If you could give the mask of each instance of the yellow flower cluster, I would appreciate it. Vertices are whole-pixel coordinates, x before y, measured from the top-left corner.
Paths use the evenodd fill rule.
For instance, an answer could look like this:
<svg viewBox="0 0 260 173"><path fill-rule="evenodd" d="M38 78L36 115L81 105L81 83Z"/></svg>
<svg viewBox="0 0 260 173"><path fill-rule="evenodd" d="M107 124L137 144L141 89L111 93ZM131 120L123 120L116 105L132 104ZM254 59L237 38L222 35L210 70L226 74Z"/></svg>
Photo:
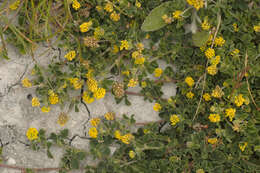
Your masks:
<svg viewBox="0 0 260 173"><path fill-rule="evenodd" d="M49 102L52 104L57 104L59 102L59 98L57 94L52 92L52 93L49 94Z"/></svg>
<svg viewBox="0 0 260 173"><path fill-rule="evenodd" d="M98 132L96 128L95 127L91 127L89 130L89 136L92 138L97 138L98 134Z"/></svg>
<svg viewBox="0 0 260 173"><path fill-rule="evenodd" d="M172 18L165 14L165 15L162 16L162 20L163 19L165 23L170 24L172 22Z"/></svg>
<svg viewBox="0 0 260 173"><path fill-rule="evenodd" d="M96 99L100 99L104 97L106 93L106 90L103 88L99 88L94 92L94 96Z"/></svg>
<svg viewBox="0 0 260 173"><path fill-rule="evenodd" d="M113 12L113 5L111 3L107 3L104 8L104 10L110 13Z"/></svg>
<svg viewBox="0 0 260 173"><path fill-rule="evenodd" d="M217 56L214 57L216 58L211 58L210 63L213 65L218 65L220 63L220 59L221 59L219 55Z"/></svg>
<svg viewBox="0 0 260 173"><path fill-rule="evenodd" d="M260 32L260 24L256 25L253 27L253 28L255 32Z"/></svg>
<svg viewBox="0 0 260 173"><path fill-rule="evenodd" d="M189 76L185 78L185 81L188 86L191 87L194 85L194 81L192 77Z"/></svg>
<svg viewBox="0 0 260 173"><path fill-rule="evenodd" d="M114 133L115 138L119 140L121 139L121 134L119 130L116 130Z"/></svg>
<svg viewBox="0 0 260 173"><path fill-rule="evenodd" d="M75 57L76 56L76 52L75 51L71 51L69 52L64 56L68 61L72 61Z"/></svg>
<svg viewBox="0 0 260 173"><path fill-rule="evenodd" d="M234 32L238 32L239 31L238 27L236 23L233 23L233 26L232 24Z"/></svg>
<svg viewBox="0 0 260 173"><path fill-rule="evenodd" d="M138 84L138 80L136 79L132 79L134 78L130 79L128 83L128 87L134 87Z"/></svg>
<svg viewBox="0 0 260 173"><path fill-rule="evenodd" d="M37 97L33 97L31 103L32 103L32 107L36 107L40 106L40 103Z"/></svg>
<svg viewBox="0 0 260 173"><path fill-rule="evenodd" d="M127 40L123 40L121 41L120 50L126 49L124 50L127 50L129 49L129 44Z"/></svg>
<svg viewBox="0 0 260 173"><path fill-rule="evenodd" d="M190 90L186 95L186 96L188 99L192 99L194 96L194 92L193 94Z"/></svg>
<svg viewBox="0 0 260 173"><path fill-rule="evenodd" d="M110 14L110 19L116 22L120 20L120 14L115 12L115 11Z"/></svg>
<svg viewBox="0 0 260 173"><path fill-rule="evenodd" d="M240 52L239 49L234 49L231 53L232 56L237 56L239 53Z"/></svg>
<svg viewBox="0 0 260 173"><path fill-rule="evenodd" d="M211 26L208 22L208 18L206 17L203 21L201 25L202 29L208 31L209 30Z"/></svg>
<svg viewBox="0 0 260 173"><path fill-rule="evenodd" d="M163 71L161 68L156 68L154 71L154 76L156 77L160 77L162 75Z"/></svg>
<svg viewBox="0 0 260 173"><path fill-rule="evenodd" d="M200 10L198 9L203 8L204 4L204 0L186 0L188 4L194 7L195 8L197 9L195 10Z"/></svg>
<svg viewBox="0 0 260 173"><path fill-rule="evenodd" d="M242 94L237 95L239 96L235 96L234 102L238 108L239 107L242 105L243 105L243 103L247 100L244 99Z"/></svg>
<svg viewBox="0 0 260 173"><path fill-rule="evenodd" d="M134 136L130 133L128 133L122 136L119 130L116 130L114 133L115 138L122 141L123 143L128 144L130 143L133 138L134 140Z"/></svg>
<svg viewBox="0 0 260 173"><path fill-rule="evenodd" d="M138 8L142 7L141 6L141 3L136 0L135 6Z"/></svg>
<svg viewBox="0 0 260 173"><path fill-rule="evenodd" d="M211 96L212 96L216 98L221 98L224 94L224 93L221 88L217 85L216 87L212 92Z"/></svg>
<svg viewBox="0 0 260 173"><path fill-rule="evenodd" d="M174 13L173 11L173 18L176 19L181 19L182 18L181 13L182 15L182 11L178 10L177 9Z"/></svg>
<svg viewBox="0 0 260 173"><path fill-rule="evenodd" d="M216 123L220 121L220 115L218 114L210 114L209 119L210 121Z"/></svg>
<svg viewBox="0 0 260 173"><path fill-rule="evenodd" d="M210 101L211 99L211 97L209 93L205 93L204 95L203 93L203 97L205 101Z"/></svg>
<svg viewBox="0 0 260 173"><path fill-rule="evenodd" d="M144 80L142 83L141 81L141 86L142 88L146 88L147 84Z"/></svg>
<svg viewBox="0 0 260 173"><path fill-rule="evenodd" d="M240 143L239 146L240 150L243 152L247 146L249 144L246 142L242 143L244 144Z"/></svg>
<svg viewBox="0 0 260 173"><path fill-rule="evenodd" d="M73 78L69 79L71 84L73 85L74 89L76 89L77 90L81 88L83 84L83 81L81 81L77 78Z"/></svg>
<svg viewBox="0 0 260 173"><path fill-rule="evenodd" d="M155 103L153 107L154 111L156 111L156 112L160 111L162 107L161 106L159 103Z"/></svg>
<svg viewBox="0 0 260 173"><path fill-rule="evenodd" d="M12 3L9 7L11 10L15 10L19 7L20 3L20 0L16 0L16 1Z"/></svg>
<svg viewBox="0 0 260 173"><path fill-rule="evenodd" d="M133 150L130 150L129 152L129 156L132 160L134 158L136 154L135 153Z"/></svg>
<svg viewBox="0 0 260 173"><path fill-rule="evenodd" d="M107 120L111 121L115 119L115 113L113 112L107 112L104 116L106 120Z"/></svg>
<svg viewBox="0 0 260 173"><path fill-rule="evenodd" d="M50 111L50 107L49 106L45 107L47 106L43 106L41 109L42 112L47 113Z"/></svg>
<svg viewBox="0 0 260 173"><path fill-rule="evenodd" d="M103 28L99 27L98 27L96 28L95 28L94 32L94 36L97 40L98 39L103 36L105 32Z"/></svg>
<svg viewBox="0 0 260 173"><path fill-rule="evenodd" d="M116 54L117 53L119 52L119 49L117 45L113 45L112 52Z"/></svg>
<svg viewBox="0 0 260 173"><path fill-rule="evenodd" d="M222 47L224 45L225 41L223 38L224 37L219 37L215 38L215 43L214 41L215 45L215 46L219 46Z"/></svg>
<svg viewBox="0 0 260 173"><path fill-rule="evenodd" d="M92 21L88 21L90 22L84 22L84 23L80 25L80 31L84 33L85 32L89 31L89 30L92 25Z"/></svg>
<svg viewBox="0 0 260 173"><path fill-rule="evenodd" d="M28 139L28 140L32 141L38 139L38 132L36 128L29 128L26 133L26 135Z"/></svg>
<svg viewBox="0 0 260 173"><path fill-rule="evenodd" d="M80 3L76 0L73 0L73 2L72 7L76 10L77 10L81 7Z"/></svg>
<svg viewBox="0 0 260 173"><path fill-rule="evenodd" d="M145 58L143 57L138 57L136 58L134 63L138 65L140 65L144 64L145 60Z"/></svg>
<svg viewBox="0 0 260 173"><path fill-rule="evenodd" d="M98 84L96 80L93 78L88 78L87 83L88 88L91 92L95 92L98 88Z"/></svg>
<svg viewBox="0 0 260 173"><path fill-rule="evenodd" d="M94 102L94 98L89 95L85 90L83 93L82 99L83 97L83 100L85 103L90 104L93 102Z"/></svg>
<svg viewBox="0 0 260 173"><path fill-rule="evenodd" d="M209 138L208 140L208 144L209 143L213 145L216 144L218 140L216 139L218 138Z"/></svg>
<svg viewBox="0 0 260 173"><path fill-rule="evenodd" d="M215 50L211 48L208 48L205 52L205 56L209 59L215 56Z"/></svg>
<svg viewBox="0 0 260 173"><path fill-rule="evenodd" d="M142 52L144 49L144 45L141 43L137 43L136 46L139 52Z"/></svg>
<svg viewBox="0 0 260 173"><path fill-rule="evenodd" d="M207 72L208 74L213 75L217 74L218 70L216 66L217 65L212 65L207 67Z"/></svg>
<svg viewBox="0 0 260 173"><path fill-rule="evenodd" d="M94 118L90 120L91 125L96 127L96 125L97 127L100 122L100 118Z"/></svg>
<svg viewBox="0 0 260 173"><path fill-rule="evenodd" d="M172 126L176 125L180 120L178 116L179 115L174 114L173 115L172 114L170 118L171 124Z"/></svg>
<svg viewBox="0 0 260 173"><path fill-rule="evenodd" d="M224 115L227 117L229 117L230 121L232 121L235 115L236 111L236 109L230 108L226 109L225 110L226 114Z"/></svg>
<svg viewBox="0 0 260 173"><path fill-rule="evenodd" d="M24 78L22 81L22 83L23 87L24 87L28 88L32 86L32 83L30 82L28 78Z"/></svg>

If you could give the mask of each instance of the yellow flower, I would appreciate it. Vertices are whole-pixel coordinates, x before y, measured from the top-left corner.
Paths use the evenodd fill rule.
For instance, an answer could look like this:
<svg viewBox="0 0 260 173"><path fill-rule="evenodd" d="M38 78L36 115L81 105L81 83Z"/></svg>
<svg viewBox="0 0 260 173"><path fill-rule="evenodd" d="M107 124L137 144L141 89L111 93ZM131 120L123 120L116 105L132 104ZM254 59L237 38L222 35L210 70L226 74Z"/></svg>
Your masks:
<svg viewBox="0 0 260 173"><path fill-rule="evenodd" d="M218 65L220 61L220 56L219 55L217 56L216 57L211 59L211 61L210 61L212 65Z"/></svg>
<svg viewBox="0 0 260 173"><path fill-rule="evenodd" d="M38 132L36 128L29 128L26 133L26 135L29 141L30 139L30 141L38 139Z"/></svg>
<svg viewBox="0 0 260 173"><path fill-rule="evenodd" d="M212 66L208 66L207 69L208 74L213 75L217 74L218 70L216 66L217 65L210 65Z"/></svg>
<svg viewBox="0 0 260 173"><path fill-rule="evenodd" d="M182 15L182 11L178 10L177 9L174 13L173 11L173 18L176 19L181 19L182 18L181 13Z"/></svg>
<svg viewBox="0 0 260 173"><path fill-rule="evenodd" d="M115 119L115 113L113 112L107 112L104 116L106 120L110 120L111 121Z"/></svg>
<svg viewBox="0 0 260 173"><path fill-rule="evenodd" d="M186 0L188 4L194 7L195 8L197 9L195 10L200 10L198 9L203 8L204 4L204 0Z"/></svg>
<svg viewBox="0 0 260 173"><path fill-rule="evenodd" d="M146 34L145 39L149 39L150 37L150 35L148 34Z"/></svg>
<svg viewBox="0 0 260 173"><path fill-rule="evenodd" d="M234 49L231 53L232 56L237 56L238 55L240 51L238 49Z"/></svg>
<svg viewBox="0 0 260 173"><path fill-rule="evenodd" d="M100 99L104 97L106 93L106 90L103 88L99 88L94 92L94 96L96 99Z"/></svg>
<svg viewBox="0 0 260 173"><path fill-rule="evenodd" d="M76 52L75 51L72 51L68 52L65 56L65 57L68 61L72 61L75 57L76 56Z"/></svg>
<svg viewBox="0 0 260 173"><path fill-rule="evenodd" d="M28 88L32 86L32 83L30 82L28 78L24 78L22 81L22 83L23 87L24 87Z"/></svg>
<svg viewBox="0 0 260 173"><path fill-rule="evenodd" d="M104 10L110 13L113 11L113 5L111 3L107 3L104 8Z"/></svg>
<svg viewBox="0 0 260 173"><path fill-rule="evenodd" d="M215 52L214 49L210 48L208 48L205 52L205 56L209 59L215 56Z"/></svg>
<svg viewBox="0 0 260 173"><path fill-rule="evenodd" d="M203 52L205 51L206 47L207 46L203 46L199 48L201 49L200 50Z"/></svg>
<svg viewBox="0 0 260 173"><path fill-rule="evenodd" d="M42 112L48 113L50 111L50 107L49 106L45 107L47 106L43 106L41 109Z"/></svg>
<svg viewBox="0 0 260 173"><path fill-rule="evenodd" d="M212 96L216 98L221 98L224 94L221 88L217 85L216 87L212 92L211 96Z"/></svg>
<svg viewBox="0 0 260 173"><path fill-rule="evenodd" d="M36 107L40 106L40 103L37 97L32 98L32 102L31 100L32 103L32 107Z"/></svg>
<svg viewBox="0 0 260 173"><path fill-rule="evenodd" d="M94 118L90 120L91 125L96 127L96 125L97 127L100 122L100 118Z"/></svg>
<svg viewBox="0 0 260 173"><path fill-rule="evenodd" d="M211 99L211 97L209 93L205 93L203 96L204 100L206 101L210 101Z"/></svg>
<svg viewBox="0 0 260 173"><path fill-rule="evenodd" d="M84 22L84 23L80 25L80 31L84 33L85 32L89 31L89 30L92 25L92 21L88 21L90 22Z"/></svg>
<svg viewBox="0 0 260 173"><path fill-rule="evenodd" d="M102 9L102 7L100 6L96 6L96 9L99 13Z"/></svg>
<svg viewBox="0 0 260 173"><path fill-rule="evenodd" d="M138 51L134 51L132 54L132 58L134 59L140 56L140 53Z"/></svg>
<svg viewBox="0 0 260 173"><path fill-rule="evenodd" d="M122 71L122 74L128 76L130 75L130 73L127 69L127 71Z"/></svg>
<svg viewBox="0 0 260 173"><path fill-rule="evenodd" d="M82 87L83 83L82 81L81 81L77 78L71 78L70 81L71 84L73 85L74 89L78 90L79 89Z"/></svg>
<svg viewBox="0 0 260 173"><path fill-rule="evenodd" d="M170 119L171 123L172 126L176 125L180 120L178 116L176 114L172 114L174 115L171 115Z"/></svg>
<svg viewBox="0 0 260 173"><path fill-rule="evenodd" d="M242 152L243 152L248 144L247 142L242 143L244 144L239 144L239 147Z"/></svg>
<svg viewBox="0 0 260 173"><path fill-rule="evenodd" d="M225 108L226 116L227 117L229 117L230 121L232 121L235 115L236 109L230 108L226 109Z"/></svg>
<svg viewBox="0 0 260 173"><path fill-rule="evenodd" d="M92 78L88 78L87 83L88 88L91 92L95 92L98 88L98 84L96 80Z"/></svg>
<svg viewBox="0 0 260 173"><path fill-rule="evenodd" d="M194 81L192 77L189 76L185 78L185 81L188 86L191 87L194 85Z"/></svg>
<svg viewBox="0 0 260 173"><path fill-rule="evenodd" d="M98 132L96 128L94 127L93 127L89 129L89 136L92 138L97 138L98 134Z"/></svg>
<svg viewBox="0 0 260 173"><path fill-rule="evenodd" d="M216 139L218 138L209 138L208 140L208 144L209 143L213 145L216 144L218 140Z"/></svg>
<svg viewBox="0 0 260 173"><path fill-rule="evenodd" d="M156 77L160 77L163 72L164 71L160 68L156 68L154 71L154 76Z"/></svg>
<svg viewBox="0 0 260 173"><path fill-rule="evenodd" d="M141 3L136 0L135 6L138 8L142 7L141 6Z"/></svg>
<svg viewBox="0 0 260 173"><path fill-rule="evenodd" d="M162 16L162 20L163 19L165 23L170 24L172 22L172 18L167 16L166 14Z"/></svg>
<svg viewBox="0 0 260 173"><path fill-rule="evenodd" d="M236 23L233 23L233 28L234 32L238 32L239 31L238 27Z"/></svg>
<svg viewBox="0 0 260 173"><path fill-rule="evenodd" d="M237 95L239 96L235 96L234 102L238 108L239 107L245 102L245 99L244 99L242 94Z"/></svg>
<svg viewBox="0 0 260 173"><path fill-rule="evenodd" d="M94 36L97 40L98 39L103 36L105 32L103 28L99 27L98 27L96 28L95 28L94 32Z"/></svg>
<svg viewBox="0 0 260 173"><path fill-rule="evenodd" d="M127 134L126 134L122 136L121 136L120 140L124 143L127 144L131 143L129 142L135 137L131 134L129 133Z"/></svg>
<svg viewBox="0 0 260 173"><path fill-rule="evenodd" d="M139 52L142 52L144 49L144 45L141 43L137 43L136 45Z"/></svg>
<svg viewBox="0 0 260 173"><path fill-rule="evenodd" d="M57 123L58 124L61 126L63 126L68 122L69 118L69 117L66 113L62 112L61 112L58 118Z"/></svg>
<svg viewBox="0 0 260 173"><path fill-rule="evenodd" d="M72 7L76 10L77 10L81 7L80 3L76 0L73 0L73 2Z"/></svg>
<svg viewBox="0 0 260 173"><path fill-rule="evenodd" d="M120 20L120 14L115 12L115 10L112 14L111 12L110 19L116 22Z"/></svg>
<svg viewBox="0 0 260 173"><path fill-rule="evenodd" d="M126 49L124 50L127 50L129 49L129 44L127 40L123 40L121 41L120 50Z"/></svg>
<svg viewBox="0 0 260 173"><path fill-rule="evenodd" d="M145 58L143 57L137 57L134 62L135 64L140 65L144 64L145 60Z"/></svg>
<svg viewBox="0 0 260 173"><path fill-rule="evenodd" d="M119 51L119 49L117 45L114 45L112 51L114 53L118 53Z"/></svg>
<svg viewBox="0 0 260 173"><path fill-rule="evenodd" d="M51 95L50 93L49 100L51 104L57 104L59 102L59 98L57 94L53 93Z"/></svg>
<svg viewBox="0 0 260 173"><path fill-rule="evenodd" d="M211 122L212 122L216 123L220 121L220 115L218 114L210 114L209 118Z"/></svg>
<svg viewBox="0 0 260 173"><path fill-rule="evenodd" d="M226 87L230 86L229 85L226 81L224 83L223 81L223 86Z"/></svg>
<svg viewBox="0 0 260 173"><path fill-rule="evenodd" d="M211 26L208 22L208 21L207 17L206 17L201 25L202 29L208 31L209 30Z"/></svg>
<svg viewBox="0 0 260 173"><path fill-rule="evenodd" d="M260 24L253 27L253 28L255 32L260 32Z"/></svg>
<svg viewBox="0 0 260 173"><path fill-rule="evenodd" d="M187 98L191 99L195 96L194 95L190 90L186 95Z"/></svg>
<svg viewBox="0 0 260 173"><path fill-rule="evenodd" d="M132 78L132 80L131 78L129 82L128 83L128 87L135 87L138 83L138 81L137 80Z"/></svg>
<svg viewBox="0 0 260 173"><path fill-rule="evenodd" d="M121 139L121 134L119 130L116 130L114 133L115 138L119 140Z"/></svg>
<svg viewBox="0 0 260 173"><path fill-rule="evenodd" d="M129 152L129 156L132 160L134 158L136 154L135 153L133 150L130 150Z"/></svg>
<svg viewBox="0 0 260 173"><path fill-rule="evenodd" d="M221 46L222 47L224 45L225 41L223 38L224 37L219 37L215 38L215 43L214 41L215 45L216 46Z"/></svg>
<svg viewBox="0 0 260 173"><path fill-rule="evenodd" d="M144 80L142 83L141 81L141 86L142 88L146 88L147 84Z"/></svg>
<svg viewBox="0 0 260 173"><path fill-rule="evenodd" d="M155 103L153 107L154 111L156 111L156 112L160 111L162 107L161 106L159 103Z"/></svg>
<svg viewBox="0 0 260 173"><path fill-rule="evenodd" d="M84 90L83 95L82 97L84 102L88 104L92 104L90 103L94 102L94 98L93 97L89 97L91 96L85 91Z"/></svg>
<svg viewBox="0 0 260 173"><path fill-rule="evenodd" d="M16 1L12 3L9 7L11 10L15 10L19 7L20 3L20 0L16 0Z"/></svg>

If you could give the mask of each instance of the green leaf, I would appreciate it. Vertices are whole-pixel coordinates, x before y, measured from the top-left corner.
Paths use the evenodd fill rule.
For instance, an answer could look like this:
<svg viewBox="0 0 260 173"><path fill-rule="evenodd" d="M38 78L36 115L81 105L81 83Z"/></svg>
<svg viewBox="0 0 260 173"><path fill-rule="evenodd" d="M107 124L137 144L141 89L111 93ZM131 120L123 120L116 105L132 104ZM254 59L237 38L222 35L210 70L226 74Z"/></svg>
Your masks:
<svg viewBox="0 0 260 173"><path fill-rule="evenodd" d="M68 129L65 129L60 132L60 137L64 138L68 137L68 133L69 133Z"/></svg>
<svg viewBox="0 0 260 173"><path fill-rule="evenodd" d="M77 159L73 158L71 161L71 168L74 169L78 169L79 167L79 161Z"/></svg>
<svg viewBox="0 0 260 173"><path fill-rule="evenodd" d="M146 32L151 31L155 31L160 29L167 25L162 18L163 15L167 14L168 8L174 2L165 2L151 11L150 13L146 18L143 24L142 25L141 29Z"/></svg>
<svg viewBox="0 0 260 173"><path fill-rule="evenodd" d="M205 31L200 31L202 32L198 32L192 35L192 39L194 46L200 47L205 45L209 38L209 34L210 36L209 32Z"/></svg>
<svg viewBox="0 0 260 173"><path fill-rule="evenodd" d="M53 156L49 149L47 149L47 154L48 158L53 158Z"/></svg>
<svg viewBox="0 0 260 173"><path fill-rule="evenodd" d="M85 158L86 154L83 152L79 152L77 153L77 157L79 160L83 160Z"/></svg>

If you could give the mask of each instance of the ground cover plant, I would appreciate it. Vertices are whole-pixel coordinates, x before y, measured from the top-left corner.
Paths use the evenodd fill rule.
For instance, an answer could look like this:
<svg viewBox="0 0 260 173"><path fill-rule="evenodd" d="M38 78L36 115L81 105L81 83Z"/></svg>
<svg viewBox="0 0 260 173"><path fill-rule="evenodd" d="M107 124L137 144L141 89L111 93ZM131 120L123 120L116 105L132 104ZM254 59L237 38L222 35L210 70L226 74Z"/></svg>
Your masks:
<svg viewBox="0 0 260 173"><path fill-rule="evenodd" d="M260 2L256 0L176 0L170 1L152 0L23 0L7 1L3 0L0 9L0 33L1 41L0 54L3 59L9 59L6 46L8 43L16 46L22 54L30 53L35 63L30 76L25 77L21 82L25 88L36 87L35 97L31 98L33 107L38 107L43 112L52 111L52 106L58 105L62 108L69 104L69 110L64 110L57 123L62 126L68 121L67 114L71 111L78 111L78 104L87 105L102 99L108 92L112 93L117 103L122 102L131 106L127 96L132 94L137 95L154 104L152 108L161 117L161 121L144 124L136 131L132 131L137 124L133 116L119 115L115 112L109 112L101 117L90 119L91 127L85 139L89 140L91 149L84 151L71 147L67 138L69 133L67 129L57 133L45 134L44 129L30 128L25 132L33 150L45 148L49 157L53 157L49 149L54 145L63 147L65 151L59 171L66 172L72 169L78 169L88 172L192 172L200 173L211 172L255 173L260 171L260 108L259 91L260 75ZM47 68L40 66L33 52L42 41L52 50L56 45L67 53L64 57L53 57ZM166 83L176 83L177 91L176 96L163 97L162 86ZM85 165L84 160L87 156L98 160L97 165ZM140 93L129 92L127 89L138 86L142 88ZM112 155L109 146L117 144L117 150ZM164 70L159 65L160 60L166 62L167 66ZM31 169L23 169L28 172L38 171Z"/></svg>

